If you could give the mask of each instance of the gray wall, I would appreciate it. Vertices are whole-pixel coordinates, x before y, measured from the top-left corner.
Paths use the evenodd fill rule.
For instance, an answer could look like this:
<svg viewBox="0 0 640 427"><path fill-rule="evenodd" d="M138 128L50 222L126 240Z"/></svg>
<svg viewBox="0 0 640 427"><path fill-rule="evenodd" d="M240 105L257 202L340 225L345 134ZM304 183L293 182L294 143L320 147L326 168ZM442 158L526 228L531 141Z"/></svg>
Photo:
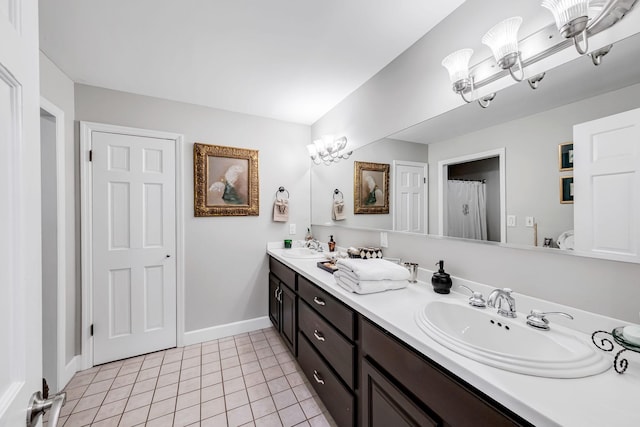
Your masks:
<svg viewBox="0 0 640 427"><path fill-rule="evenodd" d="M76 203L75 194L79 182L76 175L77 165L77 150L74 144L74 83L63 73L44 55L40 52L40 95L64 111L65 147L64 157L66 166L64 187L65 191L65 233L66 247L64 255L66 268L65 269L66 282L65 291L65 304L67 308L65 315L65 363L69 363L75 355L80 354L80 324L81 308L80 304L79 257L79 221L75 221L79 216L79 207Z"/></svg>
<svg viewBox="0 0 640 427"><path fill-rule="evenodd" d="M176 102L76 84L76 121L89 121L184 134L184 181L186 270L185 326L187 332L267 315L267 286L268 265L265 251L267 241L279 241L285 238L302 238L309 222L309 163L305 146L310 142L310 127ZM260 194L260 215L256 217L219 217L197 218L193 216L193 142L239 147L259 150ZM291 223L296 223L298 235L288 236L289 224L272 222L272 212L275 193L279 186L284 186L290 193Z"/></svg>

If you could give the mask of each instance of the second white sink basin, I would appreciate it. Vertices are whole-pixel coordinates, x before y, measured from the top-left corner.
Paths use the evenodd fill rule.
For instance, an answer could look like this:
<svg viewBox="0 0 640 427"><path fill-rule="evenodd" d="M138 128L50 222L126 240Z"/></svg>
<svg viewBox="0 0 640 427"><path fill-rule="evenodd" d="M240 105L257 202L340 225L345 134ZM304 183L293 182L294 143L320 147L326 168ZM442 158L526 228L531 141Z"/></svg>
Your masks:
<svg viewBox="0 0 640 427"><path fill-rule="evenodd" d="M560 326L552 326L551 331L540 331L525 325L525 315L519 314L520 318L510 319L498 315L494 309L482 309L474 308L462 301L433 301L417 312L416 319L418 326L433 339L451 350L482 363L505 370L530 375L553 378L576 378L595 375L607 370L612 364L591 346L588 337Z"/></svg>
<svg viewBox="0 0 640 427"><path fill-rule="evenodd" d="M323 259L325 258L323 253L304 247L299 247L297 248L284 249L282 253L283 257L299 259Z"/></svg>

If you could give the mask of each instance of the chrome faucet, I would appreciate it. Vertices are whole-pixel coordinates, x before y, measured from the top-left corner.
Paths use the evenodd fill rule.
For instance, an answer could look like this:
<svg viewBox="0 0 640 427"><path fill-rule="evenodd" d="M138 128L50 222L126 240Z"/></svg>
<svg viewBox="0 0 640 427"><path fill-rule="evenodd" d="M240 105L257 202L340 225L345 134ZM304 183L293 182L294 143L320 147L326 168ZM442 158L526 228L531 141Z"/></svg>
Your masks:
<svg viewBox="0 0 640 427"><path fill-rule="evenodd" d="M489 307L496 308L499 315L506 317L512 318L516 318L516 307L514 298L511 295L512 290L508 288L501 289L496 289L492 291L488 298L487 304Z"/></svg>
<svg viewBox="0 0 640 427"><path fill-rule="evenodd" d="M318 252L322 252L323 250L322 244L317 240L316 239L313 239L305 241L305 247L314 250Z"/></svg>

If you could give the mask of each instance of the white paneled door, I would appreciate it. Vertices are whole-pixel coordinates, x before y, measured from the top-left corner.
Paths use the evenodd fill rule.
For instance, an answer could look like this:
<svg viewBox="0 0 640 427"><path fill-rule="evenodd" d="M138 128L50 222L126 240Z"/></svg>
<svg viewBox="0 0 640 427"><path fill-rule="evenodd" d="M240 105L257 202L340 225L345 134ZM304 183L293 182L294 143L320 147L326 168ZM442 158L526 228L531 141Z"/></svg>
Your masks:
<svg viewBox="0 0 640 427"><path fill-rule="evenodd" d="M39 107L38 54L38 2L34 0L5 0L0 2L0 294L0 426L24 426L30 397L42 387L41 280L40 194ZM57 357L54 353L43 357Z"/></svg>
<svg viewBox="0 0 640 427"><path fill-rule="evenodd" d="M574 126L574 212L575 250L585 253L596 254L600 257L627 261L640 262L640 108Z"/></svg>
<svg viewBox="0 0 640 427"><path fill-rule="evenodd" d="M426 220L427 208L427 195L426 188L427 164L407 161L394 161L394 196L395 200L394 207L394 230L418 233L428 233Z"/></svg>
<svg viewBox="0 0 640 427"><path fill-rule="evenodd" d="M91 135L92 163L92 213L93 321L93 365L176 346L176 227L175 172L176 141L172 140L135 135L93 131Z"/></svg>

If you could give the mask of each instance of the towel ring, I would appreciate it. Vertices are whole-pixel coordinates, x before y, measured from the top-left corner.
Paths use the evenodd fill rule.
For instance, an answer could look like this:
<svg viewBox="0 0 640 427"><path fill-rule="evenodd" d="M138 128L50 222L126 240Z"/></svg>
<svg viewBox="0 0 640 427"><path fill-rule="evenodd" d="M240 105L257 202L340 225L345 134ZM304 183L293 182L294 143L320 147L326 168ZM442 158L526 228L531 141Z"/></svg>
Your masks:
<svg viewBox="0 0 640 427"><path fill-rule="evenodd" d="M287 199L289 199L290 195L289 191L284 188L283 186L280 186L276 192L275 195L277 200L278 198L279 193L283 193L286 192L287 194L286 200Z"/></svg>
<svg viewBox="0 0 640 427"><path fill-rule="evenodd" d="M342 192L338 189L335 189L334 191L333 200L335 200L337 195L340 195L341 199L344 200L344 196Z"/></svg>

